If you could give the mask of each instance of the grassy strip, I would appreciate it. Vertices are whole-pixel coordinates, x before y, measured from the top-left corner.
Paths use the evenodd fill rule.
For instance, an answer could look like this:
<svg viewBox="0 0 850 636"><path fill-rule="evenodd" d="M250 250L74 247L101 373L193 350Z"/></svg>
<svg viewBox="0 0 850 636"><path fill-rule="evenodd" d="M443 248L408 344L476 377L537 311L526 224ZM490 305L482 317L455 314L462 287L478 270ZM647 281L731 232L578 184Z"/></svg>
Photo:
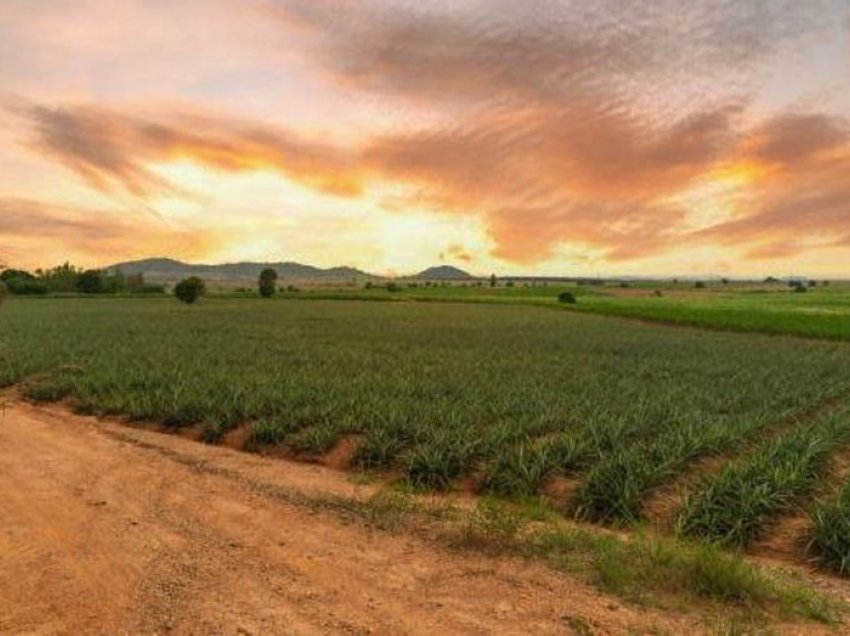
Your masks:
<svg viewBox="0 0 850 636"><path fill-rule="evenodd" d="M652 321L667 324L726 331L750 332L771 335L787 335L839 341L850 341L850 316L846 313L819 313L803 311L789 303L766 308L747 303L745 298L736 298L725 306L722 301L712 302L634 299L619 299L599 297L586 302L565 307L572 311ZM811 302L813 307L817 304L814 298Z"/></svg>
<svg viewBox="0 0 850 636"><path fill-rule="evenodd" d="M370 291L309 291L283 295L292 299L304 299L482 303L535 305L593 314L652 321L664 324L728 331L750 332L774 335L787 335L841 341L850 340L850 314L845 309L850 300L846 287L840 286L826 290L811 291L807 294L793 294L786 291L750 290L732 287L706 294L668 298L611 295L608 288L592 288L558 285L545 287L501 289L452 287L448 288L414 288L391 294L380 288ZM579 304L565 305L557 302L558 292L567 290L580 297ZM659 284L650 285L657 289L665 286ZM673 286L680 294L682 287Z"/></svg>
<svg viewBox="0 0 850 636"><path fill-rule="evenodd" d="M808 550L817 557L820 563L825 567L846 576L850 576L850 482L848 482L833 500L818 503L811 511L812 530Z"/></svg>
<svg viewBox="0 0 850 636"><path fill-rule="evenodd" d="M716 611L762 621L769 616L830 622L836 619L839 609L825 597L809 588L783 580L776 575L748 563L740 556L708 544L698 545L674 539L637 536L629 539L563 524L553 520L555 515L538 503L517 506L487 498L470 511L447 506L421 504L407 494L389 490L368 501L343 505L348 512L383 530L425 533L450 547L542 561L558 570L576 575L601 590L629 602L670 609L709 604Z"/></svg>
<svg viewBox="0 0 850 636"><path fill-rule="evenodd" d="M809 426L800 426L789 433L766 444L752 456L728 467L714 478L707 482L686 500L677 522L677 530L683 534L702 537L727 545L744 547L755 537L767 519L789 509L815 486L822 470L831 453L846 443L850 437L850 412L845 408L828 415Z"/></svg>

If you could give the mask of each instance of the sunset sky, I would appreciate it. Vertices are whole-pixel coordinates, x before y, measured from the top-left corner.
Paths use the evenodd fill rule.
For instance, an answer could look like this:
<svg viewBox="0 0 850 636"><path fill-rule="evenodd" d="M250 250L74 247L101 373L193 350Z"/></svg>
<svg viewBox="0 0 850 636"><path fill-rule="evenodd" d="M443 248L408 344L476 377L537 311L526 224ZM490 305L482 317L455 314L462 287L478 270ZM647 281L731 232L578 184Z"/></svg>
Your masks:
<svg viewBox="0 0 850 636"><path fill-rule="evenodd" d="M479 273L604 274L689 274L850 276L850 0L231 0L1 0L0 5L0 260L29 268L70 260L88 267L154 255L197 262L293 260L320 266L350 265L379 273L405 273L442 263Z"/></svg>

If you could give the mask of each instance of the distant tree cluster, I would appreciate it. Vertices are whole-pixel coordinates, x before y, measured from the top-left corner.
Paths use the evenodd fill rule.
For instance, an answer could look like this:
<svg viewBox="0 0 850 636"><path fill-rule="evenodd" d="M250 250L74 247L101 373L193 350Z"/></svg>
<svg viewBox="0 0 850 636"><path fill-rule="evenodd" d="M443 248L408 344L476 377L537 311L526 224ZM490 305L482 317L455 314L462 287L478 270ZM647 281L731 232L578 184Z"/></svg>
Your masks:
<svg viewBox="0 0 850 636"><path fill-rule="evenodd" d="M258 285L260 295L265 298L269 298L275 294L278 275L274 269L266 268L260 273Z"/></svg>
<svg viewBox="0 0 850 636"><path fill-rule="evenodd" d="M146 284L142 274L125 275L119 270L83 269L67 263L48 269L38 269L33 272L20 269L4 269L0 275L0 280L12 295L40 295L55 293L113 294L120 293L164 293L164 286Z"/></svg>
<svg viewBox="0 0 850 636"><path fill-rule="evenodd" d="M206 286L203 280L195 276L191 276L180 281L175 285L174 292L177 299L187 304L194 304L200 297L206 293Z"/></svg>

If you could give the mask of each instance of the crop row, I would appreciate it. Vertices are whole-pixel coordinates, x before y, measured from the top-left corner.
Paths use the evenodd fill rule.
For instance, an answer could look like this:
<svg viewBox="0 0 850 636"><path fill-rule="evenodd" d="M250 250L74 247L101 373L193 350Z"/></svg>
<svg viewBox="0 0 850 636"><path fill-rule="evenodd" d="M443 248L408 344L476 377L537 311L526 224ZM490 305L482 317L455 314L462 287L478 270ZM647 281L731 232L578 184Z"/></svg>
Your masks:
<svg viewBox="0 0 850 636"><path fill-rule="evenodd" d="M848 482L834 498L817 503L812 509L810 513L812 527L809 546L809 550L816 555L820 562L827 567L845 576L850 575L850 482Z"/></svg>
<svg viewBox="0 0 850 636"><path fill-rule="evenodd" d="M818 482L826 462L832 454L850 440L850 410L840 409L812 423L801 425L782 436L766 443L753 454L742 461L731 464L713 478L707 480L686 499L678 521L678 528L681 533L705 538L731 546L744 547L751 542L769 519L778 514L789 511L811 492Z"/></svg>

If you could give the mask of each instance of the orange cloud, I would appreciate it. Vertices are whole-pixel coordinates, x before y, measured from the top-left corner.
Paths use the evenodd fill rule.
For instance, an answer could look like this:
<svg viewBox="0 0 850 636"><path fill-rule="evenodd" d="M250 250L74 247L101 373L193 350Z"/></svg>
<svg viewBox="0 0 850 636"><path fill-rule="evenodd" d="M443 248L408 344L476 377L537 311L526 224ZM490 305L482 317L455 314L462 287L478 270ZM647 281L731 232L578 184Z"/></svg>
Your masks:
<svg viewBox="0 0 850 636"><path fill-rule="evenodd" d="M814 246L838 246L850 232L850 131L845 120L824 114L784 113L764 123L746 136L732 161L743 160L759 167L746 191L747 199L736 218L702 230L695 235L696 240L712 240L727 245L742 245L750 258L758 259L794 256Z"/></svg>
<svg viewBox="0 0 850 636"><path fill-rule="evenodd" d="M94 188L108 193L120 188L141 198L148 198L157 194L188 194L155 174L145 164L187 158L214 169L236 172L261 168L274 170L293 180L327 193L344 196L358 196L362 188L354 159L341 150L320 142L304 142L296 135L246 122L190 113L171 114L160 119L145 118L92 107L55 109L33 106L24 112L33 123L37 136L33 146L42 153L58 161L77 173Z"/></svg>
<svg viewBox="0 0 850 636"><path fill-rule="evenodd" d="M739 103L709 108L663 125L654 125L629 113L580 100L565 108L539 107L460 120L456 126L382 135L349 148L303 138L283 129L200 113L141 118L100 109L28 109L36 131L35 148L79 173L92 186L102 190L122 188L144 199L181 190L150 171L149 163L183 158L226 172L269 168L318 191L343 196L359 196L372 181L407 186L409 203L455 214L473 214L482 218L495 245L494 256L528 265L547 259L559 245L567 243L601 250L609 261L625 261L654 255L685 242L705 241L741 246L751 258L779 257L850 234L850 192L844 184L850 163L847 128L842 120L815 114L783 114L750 130L741 130ZM685 229L689 210L670 203L670 197L712 176L747 170L736 217L692 233Z"/></svg>
<svg viewBox="0 0 850 636"><path fill-rule="evenodd" d="M455 260L469 263L475 260L473 255L465 248L462 245L454 244L448 246L444 252L440 253L440 260Z"/></svg>
<svg viewBox="0 0 850 636"><path fill-rule="evenodd" d="M134 215L125 210L94 209L57 205L31 200L12 198L0 198L0 260L22 266L45 266L44 255L49 253L57 262L68 259L84 263L103 265L127 258L147 256L153 252L187 258L201 257L215 248L225 238L212 231L201 229L184 230L155 222L143 212ZM92 263L92 254L98 255L96 262Z"/></svg>

